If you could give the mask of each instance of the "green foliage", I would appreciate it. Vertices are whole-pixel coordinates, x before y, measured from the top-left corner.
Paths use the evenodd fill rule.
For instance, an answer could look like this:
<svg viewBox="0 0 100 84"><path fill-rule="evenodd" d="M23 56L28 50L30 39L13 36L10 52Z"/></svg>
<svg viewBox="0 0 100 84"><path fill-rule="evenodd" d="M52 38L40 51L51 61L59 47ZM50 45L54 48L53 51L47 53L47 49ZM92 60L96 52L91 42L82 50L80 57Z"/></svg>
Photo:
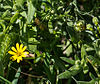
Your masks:
<svg viewBox="0 0 100 84"><path fill-rule="evenodd" d="M33 16L35 12L35 7L34 9L33 5L31 0L30 2L28 2L27 6L28 4L28 11L27 22L30 23L33 18Z"/></svg>
<svg viewBox="0 0 100 84"><path fill-rule="evenodd" d="M67 79L72 77L73 76L74 76L80 72L81 68L81 66L79 65L75 65L69 68L69 69L62 73L58 75L58 78L61 79Z"/></svg>
<svg viewBox="0 0 100 84"><path fill-rule="evenodd" d="M100 11L100 1L98 0L0 0L0 54L0 84L67 84L95 84L95 83L99 84L100 82L100 20L100 15L99 17ZM27 46L27 50L29 53L19 64L15 61L10 60L11 55L7 52L12 49L11 48L12 46L16 47L16 43L23 44Z"/></svg>
<svg viewBox="0 0 100 84"><path fill-rule="evenodd" d="M20 77L20 73L21 71L19 66L17 73L15 74L15 78L12 82L12 84L17 84L18 82L18 78Z"/></svg>

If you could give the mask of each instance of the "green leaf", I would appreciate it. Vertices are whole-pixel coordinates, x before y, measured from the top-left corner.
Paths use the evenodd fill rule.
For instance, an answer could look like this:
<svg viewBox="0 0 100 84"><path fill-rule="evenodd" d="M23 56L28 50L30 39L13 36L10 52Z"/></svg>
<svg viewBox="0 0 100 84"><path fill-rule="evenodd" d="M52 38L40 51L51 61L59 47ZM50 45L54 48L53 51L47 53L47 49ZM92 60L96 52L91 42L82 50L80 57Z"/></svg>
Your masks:
<svg viewBox="0 0 100 84"><path fill-rule="evenodd" d="M66 53L67 56L70 56L73 51L73 46L69 43L71 42L67 41L67 49L63 52ZM65 47L65 46L66 45L62 46Z"/></svg>
<svg viewBox="0 0 100 84"><path fill-rule="evenodd" d="M14 23L17 19L19 14L17 11L11 18L10 23Z"/></svg>
<svg viewBox="0 0 100 84"><path fill-rule="evenodd" d="M20 76L21 70L19 66L17 73L15 74L15 78L12 82L12 84L18 84L18 80Z"/></svg>
<svg viewBox="0 0 100 84"><path fill-rule="evenodd" d="M84 74L87 74L89 70L89 68L87 64L85 63L83 67L83 70Z"/></svg>
<svg viewBox="0 0 100 84"><path fill-rule="evenodd" d="M83 45L82 44L81 53L81 58L84 59L84 58L87 54Z"/></svg>
<svg viewBox="0 0 100 84"><path fill-rule="evenodd" d="M67 26L66 28L70 37L72 42L77 43L79 41L79 37L78 33L74 31L74 28L70 27Z"/></svg>
<svg viewBox="0 0 100 84"><path fill-rule="evenodd" d="M4 61L3 60L3 57L6 56L6 53L10 43L11 39L8 34L6 34L3 39L0 46L1 50L0 48L0 60Z"/></svg>
<svg viewBox="0 0 100 84"><path fill-rule="evenodd" d="M100 84L100 79L98 78L96 78L90 81L78 81L73 77L71 77L75 80L76 84Z"/></svg>
<svg viewBox="0 0 100 84"><path fill-rule="evenodd" d="M35 52L37 49L37 45L28 45L30 51L31 50L33 52Z"/></svg>
<svg viewBox="0 0 100 84"><path fill-rule="evenodd" d="M0 79L4 81L5 83L12 84L11 82L4 78L5 77L0 76Z"/></svg>
<svg viewBox="0 0 100 84"><path fill-rule="evenodd" d="M83 70L84 74L88 73L89 69L89 67L88 67L86 62L87 62L85 58L86 58L87 54L85 49L83 45L82 44L81 53L81 57L82 61L81 59L81 65L83 65Z"/></svg>
<svg viewBox="0 0 100 84"><path fill-rule="evenodd" d="M66 71L58 75L58 79L67 79L71 77L72 75L70 71Z"/></svg>
<svg viewBox="0 0 100 84"><path fill-rule="evenodd" d="M22 8L23 3L27 0L16 0L16 5L21 6Z"/></svg>
<svg viewBox="0 0 100 84"><path fill-rule="evenodd" d="M3 28L3 32L4 31L6 27L4 23L0 22L0 24Z"/></svg>
<svg viewBox="0 0 100 84"><path fill-rule="evenodd" d="M84 81L77 81L77 84L99 84L99 79L97 77L97 79L89 81L90 82Z"/></svg>
<svg viewBox="0 0 100 84"><path fill-rule="evenodd" d="M21 15L27 19L27 15L25 11L24 11L20 13Z"/></svg>
<svg viewBox="0 0 100 84"><path fill-rule="evenodd" d="M15 33L8 33L10 34L5 34L3 37L2 41L0 43L0 59L2 62L3 63L5 64L3 65L7 65L9 60L9 56L7 54L9 53L7 53L10 45L15 41L16 37Z"/></svg>
<svg viewBox="0 0 100 84"><path fill-rule="evenodd" d="M90 55L87 57L87 60L94 66L99 66L100 64L100 60Z"/></svg>
<svg viewBox="0 0 100 84"><path fill-rule="evenodd" d="M0 59L0 76L4 76L4 67L2 61Z"/></svg>
<svg viewBox="0 0 100 84"><path fill-rule="evenodd" d="M55 55L53 58L54 58L55 62L55 63L57 66L58 67L62 69L63 70L67 69L65 67L65 66L64 62L59 58L57 58L59 57Z"/></svg>
<svg viewBox="0 0 100 84"><path fill-rule="evenodd" d="M27 22L30 23L33 18L34 12L35 14L35 9L32 3L32 1L29 1L28 4L28 11Z"/></svg>
<svg viewBox="0 0 100 84"><path fill-rule="evenodd" d="M95 77L90 71L89 73L89 77L90 75L91 79L95 79Z"/></svg>
<svg viewBox="0 0 100 84"><path fill-rule="evenodd" d="M2 18L6 17L9 11L10 10L7 10L3 13Z"/></svg>
<svg viewBox="0 0 100 84"><path fill-rule="evenodd" d="M44 66L45 71L48 78L52 84L54 84L55 81L54 76L56 75L52 74L52 70L50 70L50 67L48 63L47 64L47 60L45 60L44 63L45 63ZM54 71L53 70L53 72L54 72Z"/></svg>
<svg viewBox="0 0 100 84"><path fill-rule="evenodd" d="M70 64L74 65L75 63L75 61L69 58L65 57L60 57L62 60Z"/></svg>
<svg viewBox="0 0 100 84"><path fill-rule="evenodd" d="M72 76L74 76L80 72L82 68L78 65L75 65L73 66L64 72L58 75L58 79L67 79L71 77Z"/></svg>

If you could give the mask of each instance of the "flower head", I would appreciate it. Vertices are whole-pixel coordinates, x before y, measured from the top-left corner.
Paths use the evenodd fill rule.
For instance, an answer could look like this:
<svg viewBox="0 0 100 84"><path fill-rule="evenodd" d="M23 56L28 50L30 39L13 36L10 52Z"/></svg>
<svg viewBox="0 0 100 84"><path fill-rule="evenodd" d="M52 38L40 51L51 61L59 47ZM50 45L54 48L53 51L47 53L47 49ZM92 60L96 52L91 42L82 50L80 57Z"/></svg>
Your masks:
<svg viewBox="0 0 100 84"><path fill-rule="evenodd" d="M13 55L13 56L9 58L13 60L12 61L18 60L17 61L18 64L19 62L23 60L22 59L24 56L25 58L27 54L28 54L30 53L25 51L27 47L25 45L23 48L23 44L19 45L20 44L16 43L16 48L14 47L10 48L14 51L8 51L9 54Z"/></svg>

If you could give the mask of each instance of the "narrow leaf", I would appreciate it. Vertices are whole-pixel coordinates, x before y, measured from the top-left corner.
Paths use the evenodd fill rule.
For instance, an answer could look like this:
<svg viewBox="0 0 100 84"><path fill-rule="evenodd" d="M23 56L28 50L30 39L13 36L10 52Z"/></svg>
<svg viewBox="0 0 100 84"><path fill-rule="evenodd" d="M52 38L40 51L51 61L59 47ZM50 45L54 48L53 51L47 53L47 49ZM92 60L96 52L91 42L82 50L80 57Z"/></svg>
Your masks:
<svg viewBox="0 0 100 84"><path fill-rule="evenodd" d="M23 3L27 0L16 0L16 3L17 5L22 7Z"/></svg>
<svg viewBox="0 0 100 84"><path fill-rule="evenodd" d="M4 78L5 77L0 76L0 79L4 81L5 83L12 84L11 82Z"/></svg>
<svg viewBox="0 0 100 84"><path fill-rule="evenodd" d="M69 58L65 57L60 57L62 60L70 64L74 65L75 63L75 61Z"/></svg>
<svg viewBox="0 0 100 84"><path fill-rule="evenodd" d="M84 46L82 44L81 53L81 58L84 59L84 57L86 54L86 52Z"/></svg>
<svg viewBox="0 0 100 84"><path fill-rule="evenodd" d="M30 23L33 18L34 12L35 14L35 9L31 1L29 2L28 3L28 15L27 22Z"/></svg>
<svg viewBox="0 0 100 84"><path fill-rule="evenodd" d="M72 27L68 27L66 28L71 39L71 41L74 41L72 42L77 43L79 40L79 34L78 36L77 31L76 33Z"/></svg>
<svg viewBox="0 0 100 84"><path fill-rule="evenodd" d="M19 13L17 11L11 18L10 23L14 23L18 17Z"/></svg>
<svg viewBox="0 0 100 84"><path fill-rule="evenodd" d="M99 79L94 79L96 80L92 80L88 82L86 81L77 81L77 84L99 84Z"/></svg>
<svg viewBox="0 0 100 84"><path fill-rule="evenodd" d="M70 70L67 70L64 72L58 75L58 79L67 79L71 77L71 76L75 76L77 74L81 71L81 67L76 65L75 65L70 68L68 69Z"/></svg>
<svg viewBox="0 0 100 84"><path fill-rule="evenodd" d="M17 72L15 76L15 78L12 82L12 84L17 84L18 82L18 78L19 80L21 70L20 67L19 67Z"/></svg>

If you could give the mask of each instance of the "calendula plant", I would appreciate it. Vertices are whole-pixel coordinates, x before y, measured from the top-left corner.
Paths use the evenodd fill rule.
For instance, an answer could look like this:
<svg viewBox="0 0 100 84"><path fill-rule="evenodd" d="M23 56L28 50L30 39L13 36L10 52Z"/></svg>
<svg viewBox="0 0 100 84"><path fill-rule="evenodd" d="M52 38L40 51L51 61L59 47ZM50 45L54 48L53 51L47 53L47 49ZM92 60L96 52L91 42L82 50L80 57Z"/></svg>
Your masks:
<svg viewBox="0 0 100 84"><path fill-rule="evenodd" d="M0 55L0 84L100 84L100 29L100 1L98 0L0 0Z"/></svg>

